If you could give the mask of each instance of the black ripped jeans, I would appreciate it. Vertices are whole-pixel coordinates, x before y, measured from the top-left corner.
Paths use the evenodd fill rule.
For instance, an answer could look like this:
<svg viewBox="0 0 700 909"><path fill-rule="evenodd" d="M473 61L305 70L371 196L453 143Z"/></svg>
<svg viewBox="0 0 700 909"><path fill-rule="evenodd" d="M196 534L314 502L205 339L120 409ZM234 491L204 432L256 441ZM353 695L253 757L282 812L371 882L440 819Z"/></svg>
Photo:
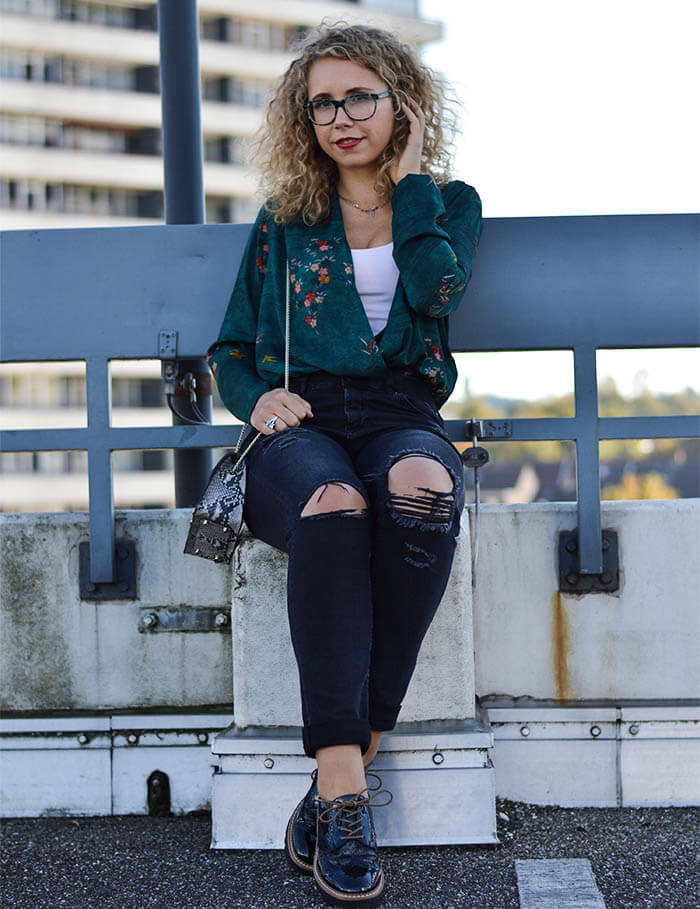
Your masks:
<svg viewBox="0 0 700 909"><path fill-rule="evenodd" d="M292 641L300 676L304 749L310 757L322 746L358 743L365 752L370 744L370 730L384 731L393 729L423 641L449 579L464 501L463 471L459 454L449 441L426 384L415 377L394 374L383 380L347 379L322 373L290 381L290 389L310 401L314 415L299 427L260 438L248 456L245 520L253 535L288 553L288 611ZM414 454L431 457L447 469L454 484L453 492L412 498L389 494L387 474L400 458ZM330 483L343 483L359 491L368 505L363 513L337 512L299 517L314 491Z"/></svg>

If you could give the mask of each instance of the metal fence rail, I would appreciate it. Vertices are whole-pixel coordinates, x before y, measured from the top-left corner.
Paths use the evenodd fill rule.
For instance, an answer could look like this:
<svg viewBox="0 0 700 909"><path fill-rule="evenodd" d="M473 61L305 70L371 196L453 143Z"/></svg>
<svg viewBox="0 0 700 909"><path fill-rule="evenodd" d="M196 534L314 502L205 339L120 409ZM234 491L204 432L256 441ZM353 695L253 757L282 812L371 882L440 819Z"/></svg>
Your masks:
<svg viewBox="0 0 700 909"><path fill-rule="evenodd" d="M697 262L700 219L697 215L650 215L496 219L485 220L478 260L464 303L449 322L454 351L574 350L575 417L484 421L482 439L527 440L567 439L576 442L579 574L601 575L602 561L599 466L600 439L700 436L700 416L598 418L596 352L600 348L697 346L700 342ZM111 451L127 449L189 449L231 445L237 434L232 426L112 427L108 363L112 359L160 359L162 330L174 331L178 348L168 355L181 359L198 359L216 334L226 306L249 230L249 225L171 225L160 227L19 231L0 233L0 362L84 360L86 364L88 426L80 429L7 430L0 433L0 451L85 449L88 453L90 505L90 578L94 586L114 581L115 559ZM466 421L446 421L453 441L469 441Z"/></svg>

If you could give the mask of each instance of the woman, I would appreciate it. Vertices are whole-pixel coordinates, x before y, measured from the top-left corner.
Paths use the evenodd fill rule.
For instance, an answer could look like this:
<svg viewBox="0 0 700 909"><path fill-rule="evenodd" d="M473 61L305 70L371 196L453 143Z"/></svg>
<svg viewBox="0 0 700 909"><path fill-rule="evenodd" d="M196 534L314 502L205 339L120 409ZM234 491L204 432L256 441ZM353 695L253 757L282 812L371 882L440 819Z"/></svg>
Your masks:
<svg viewBox="0 0 700 909"><path fill-rule="evenodd" d="M318 762L312 785L291 816L286 835L287 854L298 868L312 873L325 896L338 903L370 903L385 887L373 830L365 768L377 752L382 732L393 729L425 634L439 604L449 576L464 498L461 463L437 411L453 389L457 372L448 347L448 314L455 309L469 277L480 234L481 204L475 189L461 182L447 182L444 128L447 114L441 83L408 48L386 32L362 26L335 26L310 36L285 74L270 105L259 149L269 198L256 219L219 336L207 354L224 404L263 435L248 454L245 520L253 535L288 553L288 615L300 680L304 751ZM284 389L286 280L291 304L289 391Z"/></svg>

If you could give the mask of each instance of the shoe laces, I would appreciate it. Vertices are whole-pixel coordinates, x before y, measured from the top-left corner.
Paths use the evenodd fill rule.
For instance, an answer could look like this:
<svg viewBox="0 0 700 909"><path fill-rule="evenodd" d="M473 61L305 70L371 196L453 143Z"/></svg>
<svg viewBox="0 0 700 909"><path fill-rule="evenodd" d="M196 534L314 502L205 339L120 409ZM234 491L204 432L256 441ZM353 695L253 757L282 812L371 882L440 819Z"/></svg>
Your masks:
<svg viewBox="0 0 700 909"><path fill-rule="evenodd" d="M386 807L393 799L393 794L388 790L382 788L382 782L378 775L373 773L367 773L378 781L376 785L366 787L367 795L360 793L354 795L352 799L344 800L340 799L324 800L319 797L318 802L324 806L319 812L319 820L327 823L337 818L340 836L342 840L363 839L363 811L371 805L375 807ZM377 800L382 796L389 797L382 801Z"/></svg>

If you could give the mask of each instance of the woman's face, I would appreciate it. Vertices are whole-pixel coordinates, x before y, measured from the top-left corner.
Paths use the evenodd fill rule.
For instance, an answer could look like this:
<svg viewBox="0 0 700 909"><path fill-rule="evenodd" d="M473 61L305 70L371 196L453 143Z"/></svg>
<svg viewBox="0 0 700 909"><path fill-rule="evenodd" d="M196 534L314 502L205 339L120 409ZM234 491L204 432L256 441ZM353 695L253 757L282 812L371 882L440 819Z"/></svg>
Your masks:
<svg viewBox="0 0 700 909"><path fill-rule="evenodd" d="M337 163L340 172L358 170L376 171L379 157L390 141L394 127L394 109L391 95L376 101L376 112L368 119L353 121L342 108L338 108L334 121L328 125L312 125L321 150ZM378 94L387 90L388 86L372 71L354 62L327 57L318 60L311 66L308 77L308 100L333 99L339 101L360 93Z"/></svg>

